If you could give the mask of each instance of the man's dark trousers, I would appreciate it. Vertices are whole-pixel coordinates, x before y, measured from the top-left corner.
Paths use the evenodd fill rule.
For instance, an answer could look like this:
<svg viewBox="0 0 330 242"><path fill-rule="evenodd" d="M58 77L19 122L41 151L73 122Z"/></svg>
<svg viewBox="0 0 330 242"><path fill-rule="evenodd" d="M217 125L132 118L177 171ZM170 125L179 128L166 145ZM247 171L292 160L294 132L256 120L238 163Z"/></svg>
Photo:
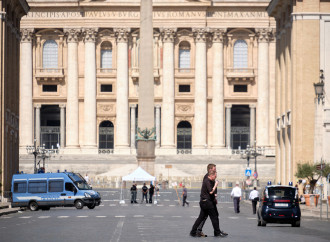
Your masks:
<svg viewBox="0 0 330 242"><path fill-rule="evenodd" d="M216 206L216 204L211 201L207 200L203 200L201 201L200 202L200 206L201 210L199 216L195 222L192 228L191 233L193 235L197 233L197 230L199 226L209 215L214 229L214 235L219 235L221 232L219 226L218 212Z"/></svg>
<svg viewBox="0 0 330 242"><path fill-rule="evenodd" d="M142 202L140 203L143 203L144 197L146 199L146 203L148 203L147 194L147 193L144 194L143 192Z"/></svg>
<svg viewBox="0 0 330 242"><path fill-rule="evenodd" d="M253 214L256 214L256 211L257 201L252 200L252 202Z"/></svg>
<svg viewBox="0 0 330 242"><path fill-rule="evenodd" d="M240 211L240 203L239 205L240 201L240 197L234 197L234 209L235 213L239 213Z"/></svg>

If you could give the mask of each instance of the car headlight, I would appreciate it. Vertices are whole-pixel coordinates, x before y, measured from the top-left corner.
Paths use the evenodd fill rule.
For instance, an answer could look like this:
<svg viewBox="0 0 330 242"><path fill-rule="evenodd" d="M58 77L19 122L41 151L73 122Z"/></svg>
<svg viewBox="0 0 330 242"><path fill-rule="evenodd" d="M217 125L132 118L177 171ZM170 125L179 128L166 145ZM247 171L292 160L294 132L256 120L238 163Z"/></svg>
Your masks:
<svg viewBox="0 0 330 242"><path fill-rule="evenodd" d="M88 193L84 193L85 197L87 198L91 198L91 195Z"/></svg>

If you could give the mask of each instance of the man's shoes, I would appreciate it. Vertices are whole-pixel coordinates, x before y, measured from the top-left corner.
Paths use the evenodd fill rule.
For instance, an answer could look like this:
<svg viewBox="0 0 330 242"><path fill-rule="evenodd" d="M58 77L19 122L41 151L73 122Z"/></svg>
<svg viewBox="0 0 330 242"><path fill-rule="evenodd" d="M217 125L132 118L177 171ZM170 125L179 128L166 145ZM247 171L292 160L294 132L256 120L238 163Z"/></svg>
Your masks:
<svg viewBox="0 0 330 242"><path fill-rule="evenodd" d="M221 233L227 236L229 234L225 232L223 232L225 231L220 231Z"/></svg>
<svg viewBox="0 0 330 242"><path fill-rule="evenodd" d="M190 236L195 237L197 237L197 234L195 233L190 232Z"/></svg>
<svg viewBox="0 0 330 242"><path fill-rule="evenodd" d="M197 232L196 237L207 237L206 233L205 235L201 230L201 232Z"/></svg>
<svg viewBox="0 0 330 242"><path fill-rule="evenodd" d="M228 234L222 231L223 232L221 232L218 234L213 235L216 237L226 237Z"/></svg>

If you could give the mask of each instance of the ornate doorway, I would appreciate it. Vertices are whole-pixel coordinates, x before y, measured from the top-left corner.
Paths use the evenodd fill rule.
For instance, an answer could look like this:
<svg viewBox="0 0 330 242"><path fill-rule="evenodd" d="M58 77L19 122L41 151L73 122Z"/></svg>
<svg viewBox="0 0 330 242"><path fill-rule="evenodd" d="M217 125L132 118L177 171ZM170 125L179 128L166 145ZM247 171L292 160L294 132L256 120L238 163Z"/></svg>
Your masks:
<svg viewBox="0 0 330 242"><path fill-rule="evenodd" d="M192 128L191 124L187 121L182 121L178 124L177 129L177 154L191 154L192 144Z"/></svg>
<svg viewBox="0 0 330 242"><path fill-rule="evenodd" d="M113 153L114 143L114 126L112 122L108 121L104 121L100 124L99 129L99 153Z"/></svg>

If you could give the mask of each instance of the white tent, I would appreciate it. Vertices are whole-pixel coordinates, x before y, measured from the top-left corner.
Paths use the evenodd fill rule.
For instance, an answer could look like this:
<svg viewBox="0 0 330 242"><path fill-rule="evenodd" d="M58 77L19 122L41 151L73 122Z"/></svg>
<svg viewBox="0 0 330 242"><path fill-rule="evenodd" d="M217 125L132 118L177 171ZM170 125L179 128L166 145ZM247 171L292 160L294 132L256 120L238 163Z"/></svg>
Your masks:
<svg viewBox="0 0 330 242"><path fill-rule="evenodd" d="M152 176L143 169L140 167L137 168L137 169L130 174L122 177L122 181L155 181L155 177L153 176Z"/></svg>
<svg viewBox="0 0 330 242"><path fill-rule="evenodd" d="M156 178L155 177L150 175L150 174L140 167L139 166L136 170L131 173L127 175L122 177L122 182L125 181L152 181L154 182ZM121 189L120 202L121 204L125 203L125 202L122 196L122 187L121 185Z"/></svg>

